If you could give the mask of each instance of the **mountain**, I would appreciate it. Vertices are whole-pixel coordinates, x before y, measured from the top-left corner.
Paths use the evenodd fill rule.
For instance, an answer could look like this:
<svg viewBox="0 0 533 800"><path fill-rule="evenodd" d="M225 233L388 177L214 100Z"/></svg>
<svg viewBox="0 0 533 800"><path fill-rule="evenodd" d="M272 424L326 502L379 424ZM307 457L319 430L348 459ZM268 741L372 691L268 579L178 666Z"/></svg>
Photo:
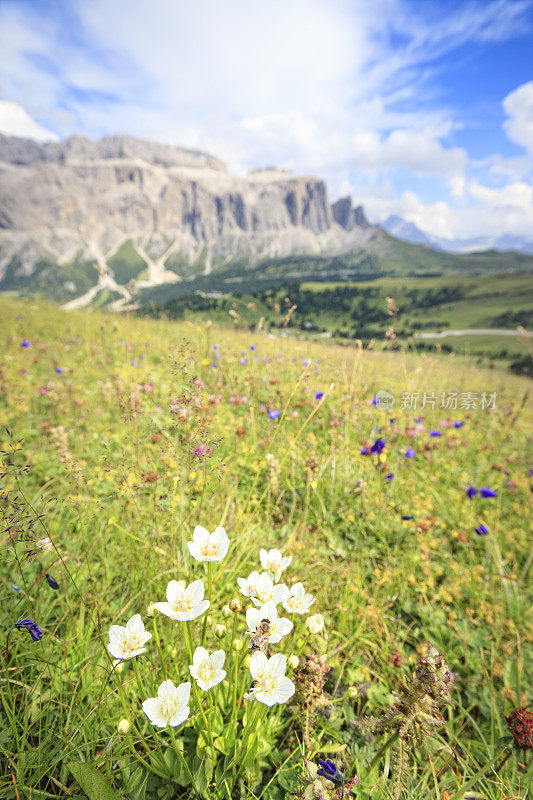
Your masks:
<svg viewBox="0 0 533 800"><path fill-rule="evenodd" d="M360 248L380 230L367 222L361 209L353 209L349 198L331 208L324 181L311 177L302 177L274 169L255 170L244 177L232 176L223 162L205 153L141 141L128 136L109 137L97 142L77 136L60 143L41 143L0 135L0 288L17 288L32 283L43 287L50 283L61 295L86 296L78 304L91 300L102 287L129 299L131 292L126 285L134 279L136 289L182 280L197 275L208 275L235 261L257 264L260 260L299 254L332 254Z"/></svg>
<svg viewBox="0 0 533 800"><path fill-rule="evenodd" d="M105 302L121 308L157 296L202 290L235 291L241 286L292 278L347 279L371 277L388 272L466 271L523 269L525 265L492 255L481 262L442 257L425 245L409 245L368 222L362 209L347 197L330 204L326 185L322 180L272 168L254 170L242 178L231 174L223 162L204 152L139 140L129 136L106 137L97 142L77 135L65 141L46 143L0 135L0 291L41 291L71 308Z"/></svg>
<svg viewBox="0 0 533 800"><path fill-rule="evenodd" d="M533 238L520 237L507 234L489 237L453 238L439 237L426 233L414 224L396 215L391 215L380 226L389 233L408 242L428 245L435 249L453 253L468 253L484 251L490 251L507 252L512 251L525 254L533 254Z"/></svg>
<svg viewBox="0 0 533 800"><path fill-rule="evenodd" d="M382 228L392 235L409 242L417 244L431 245L430 238L413 223L407 221L396 215L390 215L381 225Z"/></svg>

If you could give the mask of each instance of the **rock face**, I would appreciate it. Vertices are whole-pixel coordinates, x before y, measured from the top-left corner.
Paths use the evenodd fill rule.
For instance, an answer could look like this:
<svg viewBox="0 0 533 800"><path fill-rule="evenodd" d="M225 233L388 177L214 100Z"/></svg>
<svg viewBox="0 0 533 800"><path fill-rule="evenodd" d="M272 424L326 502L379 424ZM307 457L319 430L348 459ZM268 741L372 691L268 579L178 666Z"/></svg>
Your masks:
<svg viewBox="0 0 533 800"><path fill-rule="evenodd" d="M366 221L362 208L353 208L349 197L330 206L324 181L273 169L255 170L244 177L231 176L223 162L206 153L118 136L95 141L75 136L61 143L42 143L0 135L0 289L3 280L20 281L47 265L40 278L50 277L54 262L59 267L92 262L95 266L89 300L103 286L129 300L130 292L115 273L117 260L123 265L125 246L145 268L133 276L138 287L151 286L217 270L235 261L252 265L263 259L298 254L333 254L361 248L377 231ZM63 284L73 295L88 290L72 274ZM85 295L73 303L85 304Z"/></svg>

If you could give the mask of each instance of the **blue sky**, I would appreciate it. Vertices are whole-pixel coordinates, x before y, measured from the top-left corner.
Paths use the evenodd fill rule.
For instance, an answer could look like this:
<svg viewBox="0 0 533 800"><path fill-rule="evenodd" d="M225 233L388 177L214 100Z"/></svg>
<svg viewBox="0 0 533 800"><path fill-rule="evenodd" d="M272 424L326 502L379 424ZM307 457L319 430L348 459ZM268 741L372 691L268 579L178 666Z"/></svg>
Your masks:
<svg viewBox="0 0 533 800"><path fill-rule="evenodd" d="M364 205L373 222L397 213L437 236L460 237L509 233L533 238L533 0L273 0L251 3L240 0L199 0L195 4L177 0L0 0L0 131L43 139L62 138L75 133L96 137L122 132L160 141L205 149L226 160L231 170L241 174L252 168L272 165L326 178L332 200L345 193Z"/></svg>

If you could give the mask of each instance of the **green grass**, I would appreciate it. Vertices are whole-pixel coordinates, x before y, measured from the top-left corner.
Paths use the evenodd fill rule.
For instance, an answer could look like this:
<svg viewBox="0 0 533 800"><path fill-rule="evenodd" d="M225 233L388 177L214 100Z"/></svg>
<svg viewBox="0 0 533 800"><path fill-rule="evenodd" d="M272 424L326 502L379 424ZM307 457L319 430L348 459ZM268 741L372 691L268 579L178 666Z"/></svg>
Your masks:
<svg viewBox="0 0 533 800"><path fill-rule="evenodd" d="M389 800L397 769L382 736L362 731L356 722L383 713L431 640L456 675L451 704L442 706L444 719L414 751L405 797L459 798L462 789L489 800L526 797L531 755L512 756L500 767L499 742L508 732L504 717L527 700L531 677L529 572L531 551L525 511L530 496L531 420L527 379L478 367L463 357L392 350L385 340L369 351L347 340L340 344L240 329L226 311L224 326L200 315L179 321L114 316L96 311L65 313L41 300L30 304L1 298L0 417L3 459L1 501L3 509L0 614L3 636L0 687L0 798L96 797L80 787L80 771L95 767L119 796L134 800L188 798L187 778L173 753L168 731L156 732L139 705L169 675L177 684L189 678L183 623L147 615L147 605L163 599L169 579L206 580L206 568L189 557L186 545L196 525L225 526L231 542L228 555L214 571L212 602L206 629L206 647L230 651L234 635L246 641L244 611L226 617L224 607L239 594L236 578L259 568L259 548L279 548L294 559L281 580L300 582L317 598L311 612L324 615L325 631L307 638L303 618L294 617L296 634L271 650L322 656L332 669L307 727L305 710L310 685L289 670L299 690L287 705L261 708L256 732L248 737L241 724L250 719L248 703L232 705L233 690L251 686L248 672L234 661L204 712L227 728L236 717L242 771L229 795L221 775L236 768L225 737L214 750L200 737L203 721L191 696L191 718L177 734L205 797L276 800L303 795L304 758L333 757L347 777L359 774L358 799ZM136 612L161 638L161 652L151 639L136 676L129 660L120 675L126 693L123 706L105 649L110 624L123 624ZM442 392L497 393L495 410L439 408ZM6 634L17 618L34 618L45 632L40 643L15 629L6 650ZM382 388L398 398L393 411L379 410L370 400ZM149 773L137 758L157 765L160 742L170 779ZM467 485L496 489L497 498L467 500ZM381 457L361 455L360 450L380 436L387 442ZM401 408L402 393L420 393L418 408ZM134 738L117 733L117 721L128 715ZM437 407L419 407L424 391L437 397ZM44 554L34 543L50 535L54 549ZM194 644L201 642L202 619L191 622ZM57 592L44 580L46 572L60 583ZM473 532L481 522L490 529L486 537ZM283 412L277 420L269 419L267 408ZM414 460L404 456L409 445L417 451Z"/></svg>

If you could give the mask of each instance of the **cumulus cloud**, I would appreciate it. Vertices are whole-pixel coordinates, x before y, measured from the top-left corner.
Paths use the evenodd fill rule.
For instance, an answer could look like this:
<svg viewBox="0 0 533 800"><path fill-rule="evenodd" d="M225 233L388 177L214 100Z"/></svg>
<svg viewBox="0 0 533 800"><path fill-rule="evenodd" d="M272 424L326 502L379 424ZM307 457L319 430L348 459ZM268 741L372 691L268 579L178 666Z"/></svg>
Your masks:
<svg viewBox="0 0 533 800"><path fill-rule="evenodd" d="M503 103L503 107L508 117L504 123L504 128L509 138L517 144L525 148L533 155L533 81L529 81L508 94L504 99Z"/></svg>
<svg viewBox="0 0 533 800"><path fill-rule="evenodd" d="M34 139L40 141L46 141L57 140L58 137L52 132L39 124L29 115L25 109L16 103L8 101L0 101L0 133L17 137Z"/></svg>

